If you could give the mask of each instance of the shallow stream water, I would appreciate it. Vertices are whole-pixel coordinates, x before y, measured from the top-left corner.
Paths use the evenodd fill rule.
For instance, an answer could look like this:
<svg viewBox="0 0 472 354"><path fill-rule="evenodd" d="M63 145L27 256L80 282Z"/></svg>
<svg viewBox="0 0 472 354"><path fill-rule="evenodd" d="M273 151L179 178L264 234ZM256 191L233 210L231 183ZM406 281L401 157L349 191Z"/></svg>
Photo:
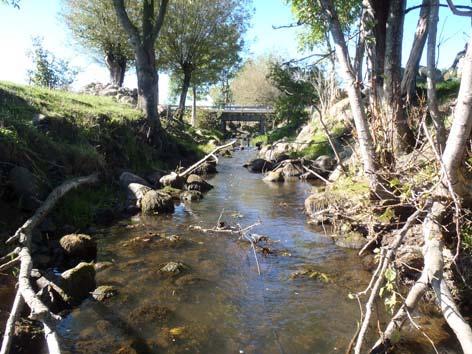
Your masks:
<svg viewBox="0 0 472 354"><path fill-rule="evenodd" d="M232 158L222 158L218 167L219 173L208 180L216 187L206 194L202 201L183 203L177 206L174 215L137 218L105 230L99 238L99 261L112 261L115 265L97 273L97 283L116 286L120 294L102 302L87 300L63 321L60 330L66 353L343 353L356 329L359 313L357 302L348 299L349 292L363 290L371 276L363 269L356 252L337 247L321 231L308 225L303 210L303 203L313 186L297 181L278 184L268 184L262 181L261 175L250 173L240 166L256 153L244 149ZM229 224L239 223L243 228L260 221L250 232L267 236L270 240L266 246L275 253L266 255L260 252L257 256L261 272L259 276L253 251L249 244L239 240L235 235L206 233L190 230L190 224L210 228L216 224L224 208L221 220ZM129 242L132 238L155 234L180 235L181 242L175 243L148 241ZM180 262L187 267L177 276L165 277L157 270L169 261ZM325 274L328 279L290 276L296 271L307 269Z"/></svg>

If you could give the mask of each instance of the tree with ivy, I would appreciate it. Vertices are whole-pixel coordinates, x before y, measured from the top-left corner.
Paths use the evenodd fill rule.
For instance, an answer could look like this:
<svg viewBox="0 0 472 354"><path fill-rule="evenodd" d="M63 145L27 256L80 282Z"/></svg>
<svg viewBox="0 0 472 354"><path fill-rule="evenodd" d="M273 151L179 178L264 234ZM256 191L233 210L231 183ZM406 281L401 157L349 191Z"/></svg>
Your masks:
<svg viewBox="0 0 472 354"><path fill-rule="evenodd" d="M113 4L108 0L91 0L87 1L77 0L63 0L64 6L62 12L62 16L72 35L79 44L89 52L98 57L100 61L104 62L109 70L111 83L118 86L122 86L125 74L129 63L134 60L134 51L130 44L126 33L120 23L114 11Z"/></svg>
<svg viewBox="0 0 472 354"><path fill-rule="evenodd" d="M28 76L30 84L46 87L52 89L67 89L72 83L77 75L77 71L71 67L68 61L58 58L51 52L44 48L42 38L36 37L33 40L33 48L28 54L33 63L33 67L28 72Z"/></svg>

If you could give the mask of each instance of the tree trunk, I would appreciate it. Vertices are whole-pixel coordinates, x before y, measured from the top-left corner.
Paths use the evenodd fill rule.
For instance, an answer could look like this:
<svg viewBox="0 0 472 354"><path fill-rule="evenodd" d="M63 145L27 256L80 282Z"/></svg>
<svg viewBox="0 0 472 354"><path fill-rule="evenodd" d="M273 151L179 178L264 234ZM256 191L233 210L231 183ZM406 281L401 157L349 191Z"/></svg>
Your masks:
<svg viewBox="0 0 472 354"><path fill-rule="evenodd" d="M127 59L123 57L116 56L109 52L105 57L105 62L109 71L110 77L110 83L119 87L122 87L124 79L127 66Z"/></svg>
<svg viewBox="0 0 472 354"><path fill-rule="evenodd" d="M423 0L418 20L414 39L408 60L406 65L401 84L401 88L402 96L407 100L405 101L410 102L416 98L416 78L418 71L419 65L426 41L428 30L428 24L431 2L431 0Z"/></svg>
<svg viewBox="0 0 472 354"><path fill-rule="evenodd" d="M376 96L380 98L384 95L382 91L383 87L386 49L386 38L387 30L386 26L389 13L389 5L392 0L368 0L372 9L374 17L374 29L373 29L375 41L375 54L373 60L373 77L375 84L375 88Z"/></svg>
<svg viewBox="0 0 472 354"><path fill-rule="evenodd" d="M186 101L187 96L190 85L191 79L191 71L187 69L184 69L184 75L181 92L179 103L179 119L182 119L185 111Z"/></svg>
<svg viewBox="0 0 472 354"><path fill-rule="evenodd" d="M348 95L353 116L359 141L361 156L365 174L369 180L370 188L374 193L378 191L379 185L376 174L377 170L377 165L375 159L375 152L372 139L370 132L360 89L356 82L356 77L350 61L348 50L342 30L333 4L331 0L319 0L322 6L323 14L326 18L329 24L331 33L335 44L335 49L346 84Z"/></svg>
<svg viewBox="0 0 472 354"><path fill-rule="evenodd" d="M192 112L191 123L192 127L196 127L196 110L197 92L196 87L194 84L192 87L193 101L192 108Z"/></svg>
<svg viewBox="0 0 472 354"><path fill-rule="evenodd" d="M154 130L160 130L160 123L157 108L158 78L156 69L155 54L151 48L145 49L142 45L139 48L135 48L136 54L136 67L138 86L138 107L142 109L145 113L146 117Z"/></svg>
<svg viewBox="0 0 472 354"><path fill-rule="evenodd" d="M460 88L454 112L454 118L442 157L443 164L455 192L462 196L465 196L460 178L460 169L464 159L464 155L470 136L472 125L472 39L471 39L465 56L462 76Z"/></svg>
<svg viewBox="0 0 472 354"><path fill-rule="evenodd" d="M436 130L436 140L438 151L442 152L445 144L446 136L444 123L440 116L438 105L436 90L436 81L435 77L436 73L436 48L437 26L439 18L438 16L439 10L439 0L431 0L431 9L429 17L428 42L427 53L427 92L429 112Z"/></svg>
<svg viewBox="0 0 472 354"><path fill-rule="evenodd" d="M403 108L403 104L401 94L401 58L403 35L403 31L404 13L406 5L406 0L391 1L387 23L384 76L384 93L385 113L389 119L393 119L393 146L394 152L408 152L413 145L415 140L414 136L408 124L406 115Z"/></svg>

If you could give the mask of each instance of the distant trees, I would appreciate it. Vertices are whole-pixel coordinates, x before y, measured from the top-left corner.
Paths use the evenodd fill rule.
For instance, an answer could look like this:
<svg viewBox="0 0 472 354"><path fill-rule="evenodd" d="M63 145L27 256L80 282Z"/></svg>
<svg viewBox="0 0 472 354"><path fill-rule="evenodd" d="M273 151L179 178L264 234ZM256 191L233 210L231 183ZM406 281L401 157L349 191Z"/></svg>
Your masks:
<svg viewBox="0 0 472 354"><path fill-rule="evenodd" d="M158 75L156 65L156 52L155 48L157 40L163 24L169 0L160 0L157 7L154 0L143 0L139 8L131 8L125 4L124 0L113 0L113 2L116 14L132 45L134 52L138 86L138 106L144 111L150 125L148 139L151 139L153 135L159 131L161 127L157 109L158 99ZM138 11L141 13L141 20L139 24L133 23L129 15L129 10Z"/></svg>
<svg viewBox="0 0 472 354"><path fill-rule="evenodd" d="M134 60L134 51L130 44L126 33L119 22L114 10L113 5L110 0L92 0L88 1L76 0L64 0L64 7L62 15L73 36L80 45L87 50L97 55L101 60L105 62L110 74L110 82L115 85L122 86L126 70L130 61Z"/></svg>
<svg viewBox="0 0 472 354"><path fill-rule="evenodd" d="M242 67L236 74L230 83L230 87L233 99L235 104L244 105L273 105L280 94L280 91L269 78L272 64L275 60L269 56L261 56L255 59L250 59L246 61Z"/></svg>
<svg viewBox="0 0 472 354"><path fill-rule="evenodd" d="M67 89L74 80L77 74L76 70L70 67L68 61L58 58L48 50L44 48L42 38L36 37L33 40L33 48L28 54L32 61L33 67L28 72L28 78L30 83L34 85L46 87L52 89Z"/></svg>
<svg viewBox="0 0 472 354"><path fill-rule="evenodd" d="M237 64L240 60L239 54L243 47L243 35L246 30L249 14L247 10L247 1L227 0L216 0L212 1L202 0L174 0L169 5L168 18L162 32L161 43L157 48L159 60L168 71L181 78L181 89L179 103L179 111L183 114L189 87L204 85L210 83L216 83L224 70Z"/></svg>

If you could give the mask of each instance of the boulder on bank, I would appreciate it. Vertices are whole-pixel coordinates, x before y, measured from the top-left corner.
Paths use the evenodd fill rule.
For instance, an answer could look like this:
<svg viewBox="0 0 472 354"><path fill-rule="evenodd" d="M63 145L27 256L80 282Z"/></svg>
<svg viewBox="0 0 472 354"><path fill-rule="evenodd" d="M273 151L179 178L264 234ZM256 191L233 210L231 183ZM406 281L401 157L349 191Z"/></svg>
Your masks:
<svg viewBox="0 0 472 354"><path fill-rule="evenodd" d="M71 234L63 236L60 240L59 243L65 255L68 264L74 266L82 261L91 262L95 260L97 256L97 245L95 241L91 236L83 234Z"/></svg>
<svg viewBox="0 0 472 354"><path fill-rule="evenodd" d="M337 164L336 160L329 156L325 155L321 155L314 161L313 166L314 167L320 171L316 171L323 175L323 174L327 176L328 174L334 170Z"/></svg>
<svg viewBox="0 0 472 354"><path fill-rule="evenodd" d="M141 207L142 213L146 214L165 213L172 213L174 210L174 206L172 198L169 194L158 191L152 190L147 192L144 196L141 201Z"/></svg>
<svg viewBox="0 0 472 354"><path fill-rule="evenodd" d="M201 177L195 174L192 174L188 176L186 183L186 189L189 191L193 191L206 192L212 189L213 187L212 185L207 182Z"/></svg>
<svg viewBox="0 0 472 354"><path fill-rule="evenodd" d="M271 162L264 159L257 158L250 161L246 164L242 166L246 167L250 172L255 173L260 173L270 171L273 169L273 165Z"/></svg>
<svg viewBox="0 0 472 354"><path fill-rule="evenodd" d="M40 203L37 198L38 198L39 192L38 182L35 175L26 168L20 166L16 166L11 169L9 176L9 183L13 190L15 194L19 199L19 204L21 208L26 211L33 211L38 207Z"/></svg>

